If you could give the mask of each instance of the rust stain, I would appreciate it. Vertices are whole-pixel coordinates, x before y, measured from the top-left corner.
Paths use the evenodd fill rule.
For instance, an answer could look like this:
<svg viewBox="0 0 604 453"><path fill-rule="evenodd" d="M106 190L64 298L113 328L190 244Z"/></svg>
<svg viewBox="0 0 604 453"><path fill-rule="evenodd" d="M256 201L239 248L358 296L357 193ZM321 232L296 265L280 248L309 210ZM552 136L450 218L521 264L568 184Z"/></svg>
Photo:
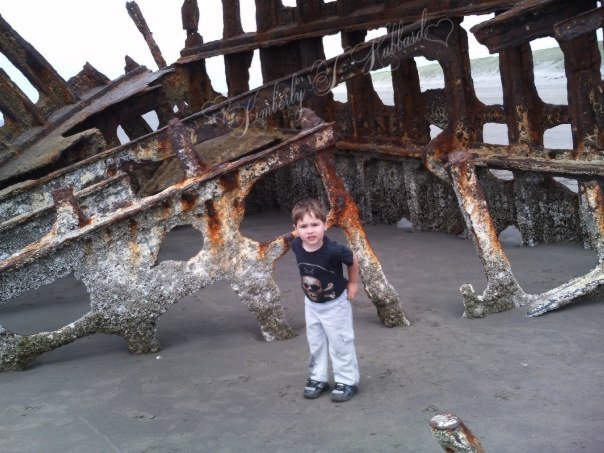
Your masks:
<svg viewBox="0 0 604 453"><path fill-rule="evenodd" d="M108 244L111 244L113 241L112 232L111 228L106 228L101 231L101 236L104 242Z"/></svg>
<svg viewBox="0 0 604 453"><path fill-rule="evenodd" d="M191 192L183 192L181 196L181 209L185 212L192 210L196 205L197 200L197 196L195 193Z"/></svg>
<svg viewBox="0 0 604 453"><path fill-rule="evenodd" d="M128 243L128 247L130 252L130 255L133 265L138 266L140 262L140 246L134 240L130 240Z"/></svg>
<svg viewBox="0 0 604 453"><path fill-rule="evenodd" d="M222 223L221 219L220 214L216 208L214 200L207 200L205 203L205 207L207 215L207 220L209 239L213 244L221 244L224 240L222 232Z"/></svg>
<svg viewBox="0 0 604 453"><path fill-rule="evenodd" d="M93 259L94 259L94 250L93 241L91 238L87 238L84 243L84 254L86 258L87 261Z"/></svg>
<svg viewBox="0 0 604 453"><path fill-rule="evenodd" d="M488 212L488 207L486 203L486 198L480 185L476 181L474 165L472 158L468 153L462 152L455 152L449 162L450 164L457 166L460 176L459 180L460 182L459 192L468 212L477 213L476 222L476 228L480 228L487 235L489 242L489 248L488 252L500 257L502 260L505 256L495 224Z"/></svg>
<svg viewBox="0 0 604 453"><path fill-rule="evenodd" d="M172 215L172 208L171 204L167 201L166 201L161 204L160 208L161 212L161 218L165 220L169 219Z"/></svg>
<svg viewBox="0 0 604 453"><path fill-rule="evenodd" d="M138 222L134 219L129 219L129 233L132 239L135 239L138 233L139 227L139 226Z"/></svg>
<svg viewBox="0 0 604 453"><path fill-rule="evenodd" d="M268 248L270 244L265 242L264 243L260 243L258 246L258 256L261 261L263 261L266 259Z"/></svg>
<svg viewBox="0 0 604 453"><path fill-rule="evenodd" d="M237 190L240 187L239 182L239 172L236 170L220 176L219 183L224 192L229 192Z"/></svg>
<svg viewBox="0 0 604 453"><path fill-rule="evenodd" d="M119 171L119 169L114 165L109 165L107 168L106 172L108 177L111 177L116 176Z"/></svg>

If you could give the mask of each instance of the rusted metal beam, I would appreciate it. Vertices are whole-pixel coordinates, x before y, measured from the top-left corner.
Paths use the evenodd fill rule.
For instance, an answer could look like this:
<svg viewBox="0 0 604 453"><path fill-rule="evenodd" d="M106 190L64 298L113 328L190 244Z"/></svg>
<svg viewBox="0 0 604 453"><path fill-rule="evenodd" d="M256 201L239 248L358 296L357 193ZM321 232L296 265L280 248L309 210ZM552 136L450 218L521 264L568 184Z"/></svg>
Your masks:
<svg viewBox="0 0 604 453"><path fill-rule="evenodd" d="M604 177L602 165L588 160L558 159L550 159L535 157L506 156L505 154L482 155L478 154L475 160L476 165L499 169L510 170L518 170L540 172L553 175L568 176L589 176Z"/></svg>
<svg viewBox="0 0 604 453"><path fill-rule="evenodd" d="M140 32L143 36L159 69L167 68L166 62L161 53L161 51L156 43L143 15L138 5L135 1L126 1L126 8L129 15Z"/></svg>
<svg viewBox="0 0 604 453"><path fill-rule="evenodd" d="M604 25L604 8L599 7L565 20L559 22L554 25L554 36L560 42L574 39L583 34L594 32L596 31Z"/></svg>
<svg viewBox="0 0 604 453"><path fill-rule="evenodd" d="M383 109L383 104L373 87L371 76L367 70L366 72L361 74L346 81L347 93L349 103L351 107L351 113L352 133L355 138L362 136L366 125L372 123L375 117L377 112ZM362 45L365 41L366 32L361 31L355 32L346 32L342 33L342 48L352 49L357 46ZM390 131L381 131L385 135Z"/></svg>
<svg viewBox="0 0 604 453"><path fill-rule="evenodd" d="M474 26L471 31L479 42L487 47L491 53L499 52L507 48L516 47L536 39L554 35L554 25L564 20L593 8L595 4L595 0L578 0L570 2L566 0L525 0L517 3L514 7L498 15L494 18Z"/></svg>
<svg viewBox="0 0 604 453"><path fill-rule="evenodd" d="M12 82L6 72L0 68L0 111L2 112L5 122L8 121L15 123L17 130L21 132L26 129L42 125L47 121L43 114L27 96L23 93L19 87Z"/></svg>
<svg viewBox="0 0 604 453"><path fill-rule="evenodd" d="M344 151L356 151L370 153L374 152L385 155L390 155L400 157L421 158L425 144L418 141L403 141L399 139L389 139L381 137L361 138L358 139L350 136L340 136L336 144L336 149Z"/></svg>
<svg viewBox="0 0 604 453"><path fill-rule="evenodd" d="M183 29L186 30L187 36L185 43L185 47L189 47L203 44L203 37L199 34L198 29L200 14L199 8L196 0L185 0L181 8L181 12Z"/></svg>
<svg viewBox="0 0 604 453"><path fill-rule="evenodd" d="M256 6L256 22L258 31L261 32L279 25L279 17L280 13L284 8L280 0L255 0Z"/></svg>
<svg viewBox="0 0 604 453"><path fill-rule="evenodd" d="M236 54L224 55L225 65L225 71L229 97L233 97L242 93L249 91L249 71L253 57L253 52L243 52ZM243 33L240 14L240 4L239 0L223 0L223 39L229 38Z"/></svg>
<svg viewBox="0 0 604 453"><path fill-rule="evenodd" d="M6 300L18 294L72 272L85 282L90 292L91 311L78 320L56 331L21 336L0 327L0 371L23 369L38 355L92 333L108 333L122 336L128 343L130 350L137 353L153 352L159 348L155 333L158 318L173 304L185 296L219 279L226 279L258 321L264 337L268 340L288 338L295 334L286 321L279 300L279 293L272 277L275 262L287 249L287 243L281 236L268 243L260 244L242 236L239 229L244 213L244 200L255 181L264 174L333 145L333 130L331 125L317 124L274 147L229 163L218 164L202 174L198 174L153 196L138 200L117 211L80 222L75 210L77 202L69 196L70 190L58 195L59 210L57 216L66 219L57 222L51 233L0 263L1 300ZM167 261L153 267L163 236L176 225L189 223L199 229L204 236L204 248L187 262Z"/></svg>
<svg viewBox="0 0 604 453"><path fill-rule="evenodd" d="M314 159L328 196L331 207L327 221L328 226L337 226L342 228L352 249L358 257L361 277L366 291L370 299L376 307L380 318L383 324L389 327L410 325L405 316L398 295L392 286L387 281L378 259L372 249L361 225L358 208L346 190L342 181L337 174L333 153L322 153Z"/></svg>
<svg viewBox="0 0 604 453"><path fill-rule="evenodd" d="M421 92L420 81L416 64L414 59L402 60L398 66L392 68L392 73L393 95L396 114L396 118L399 118L403 138L408 139L429 140L430 134L429 124L426 118L427 113L426 104Z"/></svg>
<svg viewBox="0 0 604 453"><path fill-rule="evenodd" d="M575 278L549 291L535 296L528 312L528 316L539 316L547 312L558 309L572 303L580 301L582 296L594 293L604 287L604 196L601 186L595 181L580 184L580 191L582 211L581 213L590 238L598 256L598 263L595 268L586 274Z"/></svg>
<svg viewBox="0 0 604 453"><path fill-rule="evenodd" d="M169 122L167 133L170 139L171 145L185 173L186 178L190 178L199 175L205 170L209 169L209 165L201 160L195 150L191 141L190 137L187 136L186 130L182 124L177 118Z"/></svg>
<svg viewBox="0 0 604 453"><path fill-rule="evenodd" d="M78 101L66 83L57 72L37 50L26 41L8 24L0 14L0 50L15 67L20 70L40 95L42 105L48 103L56 109Z"/></svg>
<svg viewBox="0 0 604 453"><path fill-rule="evenodd" d="M322 18L323 9L324 3L322 0L306 0L304 1L297 1L297 6L296 10L297 14L297 20L299 24L309 23L317 20Z"/></svg>
<svg viewBox="0 0 604 453"><path fill-rule="evenodd" d="M448 169L467 228L471 235L486 275L487 285L483 295L476 295L470 284L465 284L460 288L464 301L464 316L471 318L480 317L490 313L495 313L524 305L531 300L517 282L511 270L511 266L499 240L495 225L490 214L484 195L478 183L473 162L469 154L462 152L457 152L449 155Z"/></svg>
<svg viewBox="0 0 604 453"><path fill-rule="evenodd" d="M173 70L169 69L153 73L142 67L138 70L123 76L82 101L62 111L60 115L56 115L42 128L19 138L17 144L21 151L0 167L0 187L5 187L7 181L40 168L44 168L61 158L65 150L75 138L81 124L86 122L89 118L107 109L116 104L143 92L151 92L161 87L149 88L149 85ZM82 134L93 135L95 131L82 131Z"/></svg>
<svg viewBox="0 0 604 453"><path fill-rule="evenodd" d="M538 146L543 145L543 136L545 128L544 120L545 106L537 92L534 81L534 69L530 44L521 44L515 47L502 49L499 58L499 64L501 76L504 100L504 108L508 130L509 144L519 144L531 146Z"/></svg>
<svg viewBox="0 0 604 453"><path fill-rule="evenodd" d="M512 7L517 2L498 0L483 1L478 4L469 0L432 2L422 0L391 7L380 5L360 8L343 16L324 17L319 20L303 24L294 23L285 25L278 25L278 19L275 18L263 25L267 18L279 11L279 1L270 0L268 8L262 9L257 4L257 13L258 33L247 33L218 41L214 41L200 46L183 49L178 63L183 64L214 56L251 51L261 48L279 46L303 39L320 37L340 31L357 31L390 26L401 21L405 28L410 24L421 19L426 12L428 21L435 19L457 17L465 15L480 14ZM270 11L270 14L261 14L261 11Z"/></svg>
<svg viewBox="0 0 604 453"><path fill-rule="evenodd" d="M465 147L466 151L472 155L475 166L513 171L515 170L539 172L554 176L604 178L603 166L598 161L573 159L569 150L544 149L541 154L551 154L555 157L550 158L539 156L526 157L525 149L507 145L476 144ZM371 153L374 152L383 155L403 157L421 158L426 142L395 139L383 137L365 137L357 138L349 136L340 136L336 145L338 149Z"/></svg>
<svg viewBox="0 0 604 453"><path fill-rule="evenodd" d="M604 99L600 69L601 58L596 35L593 31L589 34L583 34L570 41L560 41L560 47L564 53L566 77L568 82L568 91L569 113L573 136L574 157L596 153L604 148L604 114L602 110Z"/></svg>

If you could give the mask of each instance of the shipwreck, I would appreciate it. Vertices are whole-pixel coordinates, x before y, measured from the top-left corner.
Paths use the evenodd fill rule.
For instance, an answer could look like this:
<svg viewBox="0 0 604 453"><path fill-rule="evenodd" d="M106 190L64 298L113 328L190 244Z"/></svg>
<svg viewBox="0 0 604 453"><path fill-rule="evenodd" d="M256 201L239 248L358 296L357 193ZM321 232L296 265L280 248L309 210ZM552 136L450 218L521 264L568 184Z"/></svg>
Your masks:
<svg viewBox="0 0 604 453"><path fill-rule="evenodd" d="M122 336L133 353L157 351L157 319L183 297L224 278L257 320L266 341L294 336L281 307L279 290L273 279L274 263L288 250L282 236L263 244L245 237L239 232L244 213L290 209L304 186L306 194L322 198L330 208L328 224L341 227L359 259L363 284L384 326L407 326L404 307L365 236L363 224L409 220L414 230L463 234L473 241L486 274L487 288L478 295L469 283L460 287L465 316L472 318L524 306L533 317L580 300L604 286L604 97L596 32L604 22L603 8L592 0L456 1L353 0L326 2L319 0L298 1L296 7L284 7L280 0L256 0L256 32L242 31L239 0L222 0L223 39L204 43L196 0L182 2L183 47L179 59L167 65L135 1L125 7L147 43L159 69L147 69L126 56L124 75L112 81L89 64L67 81L0 16L0 50L40 93L34 104L4 72L0 72L0 107L5 123L0 129L0 304L71 273L84 283L90 296L90 312L55 331L23 335L0 326L0 371L23 370L39 355L96 332ZM518 229L524 245L565 242L578 243L595 250L600 260L593 270L539 295L525 292L516 280L498 235L510 225ZM503 104L487 106L476 97L468 50L468 34L461 24L465 16L493 13L494 17L472 28L471 33L494 54L498 52ZM563 51L569 104L555 105L542 101L535 87L530 41L544 37L554 37ZM170 229L189 224L203 234L203 249L188 261L155 262L162 243ZM438 62L444 74L444 88L422 91L415 56ZM206 71L205 59L224 55L228 94L216 92ZM572 125L572 149L545 148L544 131L561 124ZM376 92L370 72L390 67L394 105L385 105ZM509 145L483 143L484 123L507 125ZM339 33L344 53L326 60L323 37ZM250 90L250 66L255 51L260 55L263 85ZM336 101L330 89L344 82L348 102ZM153 110L160 126L154 131L141 116ZM368 30L386 28L385 35L366 41ZM558 181L560 176L577 182L577 193ZM512 179L499 179L491 170L511 171ZM118 127L127 132L128 142L120 143ZM442 130L431 135L431 124Z"/></svg>

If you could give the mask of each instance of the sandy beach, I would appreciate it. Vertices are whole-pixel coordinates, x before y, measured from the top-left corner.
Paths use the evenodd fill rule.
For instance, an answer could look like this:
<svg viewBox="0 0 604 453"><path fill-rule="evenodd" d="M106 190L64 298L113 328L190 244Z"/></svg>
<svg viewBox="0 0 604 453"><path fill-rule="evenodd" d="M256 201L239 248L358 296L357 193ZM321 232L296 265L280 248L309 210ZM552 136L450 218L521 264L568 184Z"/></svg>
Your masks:
<svg viewBox="0 0 604 453"><path fill-rule="evenodd" d="M304 334L303 304L293 256L290 252L277 263L276 276L289 323L301 334L290 340L264 343L257 325L225 281L208 287L174 305L160 320L158 331L163 350L143 357L130 354L123 339L97 334L41 356L27 371L0 374L0 435L2 452L229 452L233 451L320 452L442 452L432 437L427 422L439 412L454 412L475 432L487 452L602 452L604 354L602 350L604 305L597 296L537 318L528 318L524 308L473 320L462 318L463 307L458 287L466 281L482 292L486 281L471 241L440 233L416 233L394 226L378 225L365 228L388 279L400 296L411 327L389 329L380 324L376 311L363 292L354 303L356 341L361 373L360 393L347 403L332 403L327 394L316 400L306 400L301 396L306 377L307 344ZM523 249L514 231L502 238L516 276L526 292L542 292L595 267L596 253L576 245L545 245ZM23 334L57 328L72 321L88 310L86 290L74 278L67 278L19 297L18 304L0 310L3 326ZM246 218L243 233L256 240L269 240L290 228L287 214L269 213ZM201 236L193 230L184 228L170 233L162 250L163 259L187 259L201 248ZM327 232L332 239L342 242L344 237L338 229Z"/></svg>

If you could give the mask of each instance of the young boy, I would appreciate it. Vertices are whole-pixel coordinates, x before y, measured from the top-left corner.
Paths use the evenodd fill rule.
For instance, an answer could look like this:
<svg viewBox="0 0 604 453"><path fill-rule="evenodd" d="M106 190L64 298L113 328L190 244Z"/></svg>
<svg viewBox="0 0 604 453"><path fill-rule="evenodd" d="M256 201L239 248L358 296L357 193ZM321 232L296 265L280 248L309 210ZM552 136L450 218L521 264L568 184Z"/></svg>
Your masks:
<svg viewBox="0 0 604 453"><path fill-rule="evenodd" d="M326 210L318 200L306 199L298 202L292 209L294 232L288 236L292 249L295 254L301 278L302 288L305 294L305 313L307 338L310 350L309 369L310 376L304 390L304 398L318 398L322 392L329 389L328 380L328 358L331 358L335 383L331 396L332 400L338 402L347 401L355 394L359 380L359 373L355 349L352 310L350 301L356 297L358 286L358 259L349 248L331 241L325 235ZM344 278L342 264L348 267L348 281Z"/></svg>

